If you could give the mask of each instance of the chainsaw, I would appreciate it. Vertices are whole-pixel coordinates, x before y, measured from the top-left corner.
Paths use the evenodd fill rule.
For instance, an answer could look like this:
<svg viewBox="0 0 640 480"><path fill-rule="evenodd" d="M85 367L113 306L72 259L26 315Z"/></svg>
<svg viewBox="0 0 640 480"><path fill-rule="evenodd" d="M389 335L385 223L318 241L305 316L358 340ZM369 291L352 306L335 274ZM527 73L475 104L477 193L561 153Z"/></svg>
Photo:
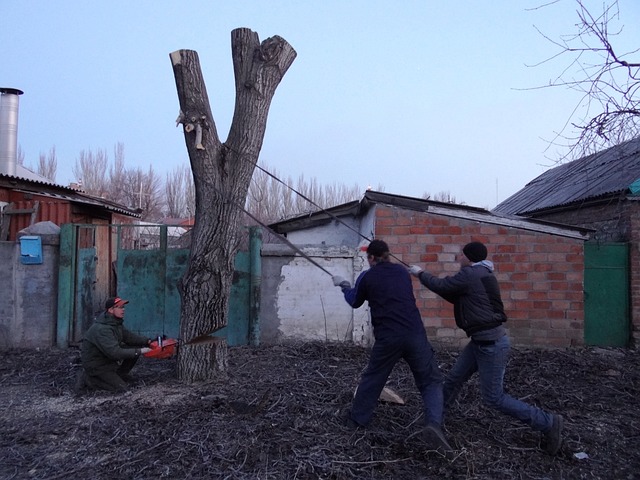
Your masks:
<svg viewBox="0 0 640 480"><path fill-rule="evenodd" d="M143 354L145 357L159 359L166 359L172 357L176 352L178 344L178 340L174 339L166 339L159 335L157 339L149 344L149 346L152 349L148 352Z"/></svg>

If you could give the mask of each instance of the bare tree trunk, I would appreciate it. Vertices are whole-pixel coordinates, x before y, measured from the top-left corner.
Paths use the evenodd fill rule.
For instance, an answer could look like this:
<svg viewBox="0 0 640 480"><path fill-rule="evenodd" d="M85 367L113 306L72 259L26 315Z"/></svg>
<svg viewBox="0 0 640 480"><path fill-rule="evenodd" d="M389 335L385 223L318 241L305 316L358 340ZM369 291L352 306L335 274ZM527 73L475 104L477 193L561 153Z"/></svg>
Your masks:
<svg viewBox="0 0 640 480"><path fill-rule="evenodd" d="M262 146L270 103L278 85L297 55L294 49L281 37L275 36L260 43L257 33L245 28L232 31L232 50L236 88L235 112L228 140L223 145L218 137L196 51L180 50L170 54L177 88L181 111L179 120L182 124L194 179L196 195L196 209L189 265L180 288L182 302L180 336L183 342L178 358L178 376L182 381L192 382L214 378L226 369L227 343L207 336L227 325L228 306L234 268L234 258L238 249L241 216L251 178Z"/></svg>

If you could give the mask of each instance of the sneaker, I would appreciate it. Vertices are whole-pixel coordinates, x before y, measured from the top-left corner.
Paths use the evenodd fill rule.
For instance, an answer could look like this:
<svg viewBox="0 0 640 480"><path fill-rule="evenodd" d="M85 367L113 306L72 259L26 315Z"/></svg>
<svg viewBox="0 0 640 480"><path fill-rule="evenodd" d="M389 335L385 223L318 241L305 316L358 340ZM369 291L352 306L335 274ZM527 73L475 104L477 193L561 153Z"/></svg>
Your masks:
<svg viewBox="0 0 640 480"><path fill-rule="evenodd" d="M430 424L425 427L424 432L424 438L427 444L430 448L434 450L438 450L448 456L453 452L453 449L448 442L442 430L438 425L434 424Z"/></svg>
<svg viewBox="0 0 640 480"><path fill-rule="evenodd" d="M560 449L562 442L563 416L554 414L551 429L545 434L546 446L546 451L551 455L556 455Z"/></svg>

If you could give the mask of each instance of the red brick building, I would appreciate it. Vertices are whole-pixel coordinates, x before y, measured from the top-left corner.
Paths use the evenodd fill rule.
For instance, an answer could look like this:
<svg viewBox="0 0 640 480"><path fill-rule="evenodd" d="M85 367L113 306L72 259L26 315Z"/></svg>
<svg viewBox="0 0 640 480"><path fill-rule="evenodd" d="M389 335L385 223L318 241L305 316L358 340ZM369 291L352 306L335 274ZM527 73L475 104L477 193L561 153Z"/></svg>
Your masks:
<svg viewBox="0 0 640 480"><path fill-rule="evenodd" d="M472 240L479 240L487 245L490 260L494 262L508 318L507 325L514 345L550 348L575 346L584 344L584 313L583 290L584 268L584 242L589 236L589 230L509 216L500 216L483 209L368 191L360 202L354 202L328 210L335 218L323 212L278 223L271 227L279 233L286 234L290 242L310 248L321 243L340 243L342 248L354 252L353 279L363 264L359 247L375 237L385 240L389 245L395 261L419 265L437 276L453 275L460 269L456 257L463 245ZM422 286L415 279L415 293L428 335L436 343L461 346L467 337L455 324L452 306ZM336 263L326 255L317 254L329 268ZM357 235L335 222L336 218L352 226ZM337 230L344 230L343 234L334 239Z"/></svg>
<svg viewBox="0 0 640 480"><path fill-rule="evenodd" d="M627 270L622 280L613 285L606 285L608 298L614 295L619 296L618 307L625 309L621 314L625 316L627 341L622 344L637 342L640 338L640 252L640 137L608 149L550 169L529 183L494 209L496 213L515 215L537 220L555 222L587 228L593 231L588 247L601 250L617 248L620 252L620 260ZM611 309L604 309L600 314L601 322L609 324L613 321Z"/></svg>

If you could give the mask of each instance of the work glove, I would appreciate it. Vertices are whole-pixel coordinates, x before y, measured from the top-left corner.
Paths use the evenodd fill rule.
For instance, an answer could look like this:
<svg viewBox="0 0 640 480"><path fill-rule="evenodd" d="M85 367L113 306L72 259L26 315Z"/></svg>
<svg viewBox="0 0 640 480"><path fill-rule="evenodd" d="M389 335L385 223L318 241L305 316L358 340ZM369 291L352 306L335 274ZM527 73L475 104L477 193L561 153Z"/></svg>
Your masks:
<svg viewBox="0 0 640 480"><path fill-rule="evenodd" d="M420 273L424 270L422 268L416 265L412 265L408 267L408 270L410 274L416 277L419 277Z"/></svg>
<svg viewBox="0 0 640 480"><path fill-rule="evenodd" d="M333 276L332 278L334 286L338 286L342 288L349 288L351 287L349 282L343 277L339 276Z"/></svg>

